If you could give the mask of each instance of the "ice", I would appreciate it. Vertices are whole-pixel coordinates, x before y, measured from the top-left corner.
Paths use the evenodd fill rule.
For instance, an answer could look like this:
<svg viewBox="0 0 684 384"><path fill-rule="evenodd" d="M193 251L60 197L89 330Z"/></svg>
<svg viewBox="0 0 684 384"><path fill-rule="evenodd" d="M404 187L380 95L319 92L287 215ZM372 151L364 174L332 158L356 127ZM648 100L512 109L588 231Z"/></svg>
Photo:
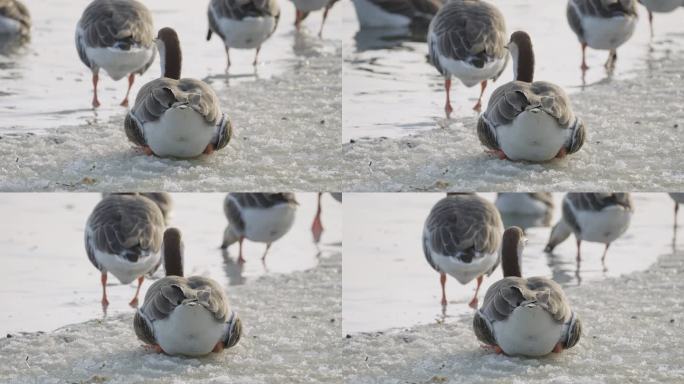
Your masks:
<svg viewBox="0 0 684 384"><path fill-rule="evenodd" d="M142 348L133 331L132 313L124 314L67 326L50 333L15 334L0 340L0 383L102 383L258 383L297 382L302 383L341 382L342 367L339 363L341 351L341 253L323 258L319 266L307 271L260 277L255 283L227 289L228 296L241 317L245 333L237 346L222 353L200 358L171 357L150 352Z"/></svg>
<svg viewBox="0 0 684 384"><path fill-rule="evenodd" d="M538 359L531 359L493 354L482 349L472 330L472 316L463 316L453 323L414 326L410 328L364 334L354 334L345 339L343 367L348 383L563 383L624 383L628 382L679 383L684 379L684 370L681 364L684 359L682 324L684 320L684 308L679 297L684 287L684 253L680 250L661 256L653 266L645 271L565 289L574 308L582 318L584 329L581 340L575 347L560 354Z"/></svg>

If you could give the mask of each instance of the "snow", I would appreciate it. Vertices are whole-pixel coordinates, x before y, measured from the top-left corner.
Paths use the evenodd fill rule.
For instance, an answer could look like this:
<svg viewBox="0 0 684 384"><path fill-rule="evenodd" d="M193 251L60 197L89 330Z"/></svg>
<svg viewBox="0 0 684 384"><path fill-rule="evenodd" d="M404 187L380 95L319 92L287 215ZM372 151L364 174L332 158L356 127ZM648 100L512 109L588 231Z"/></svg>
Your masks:
<svg viewBox="0 0 684 384"><path fill-rule="evenodd" d="M201 358L171 357L150 352L142 348L133 331L132 322L133 312L67 326L50 333L13 334L0 340L0 382L7 383L173 383L256 383L295 382L303 383L340 382L342 367L339 363L341 352L341 255L339 252L322 260L319 266L311 270L279 275L263 276L251 284L229 288L227 292L232 304L240 314L245 332L237 347Z"/></svg>
<svg viewBox="0 0 684 384"><path fill-rule="evenodd" d="M680 293L684 288L684 252L679 250L661 256L655 264L647 270L565 289L566 294L583 321L584 331L579 343L575 347L560 354L538 359L531 359L498 355L482 350L472 330L472 315L461 316L456 321L380 332L348 335L345 341L343 366L347 383L559 383L676 383L684 381L684 350L680 347L684 341L684 305Z"/></svg>

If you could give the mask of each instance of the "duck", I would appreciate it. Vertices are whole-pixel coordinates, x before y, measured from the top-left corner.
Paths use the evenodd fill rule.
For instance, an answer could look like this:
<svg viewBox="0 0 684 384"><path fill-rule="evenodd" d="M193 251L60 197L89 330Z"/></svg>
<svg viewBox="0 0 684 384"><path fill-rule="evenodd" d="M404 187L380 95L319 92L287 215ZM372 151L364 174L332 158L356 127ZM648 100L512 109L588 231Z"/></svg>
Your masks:
<svg viewBox="0 0 684 384"><path fill-rule="evenodd" d="M301 23L311 12L323 9L323 13L321 25L317 36L322 37L323 28L329 12L332 7L338 0L291 0L295 6L296 14L295 22L294 24L297 31L300 31L301 27Z"/></svg>
<svg viewBox="0 0 684 384"><path fill-rule="evenodd" d="M634 32L638 17L636 9L636 0L568 0L566 15L571 29L576 34L582 49L582 61L581 68L583 72L589 68L586 62L585 52L587 47L600 50L609 50L609 56L604 66L610 70L614 69L617 58L617 49L631 38Z"/></svg>
<svg viewBox="0 0 684 384"><path fill-rule="evenodd" d="M231 65L229 48L244 49L256 49L253 65L258 65L258 57L262 44L275 32L280 16L280 9L276 0L212 0L208 7L208 13L209 27L206 39L210 40L214 32L223 40L227 59L226 72Z"/></svg>
<svg viewBox="0 0 684 384"><path fill-rule="evenodd" d="M138 306L138 296L146 274L152 274L157 270L161 263L160 251L162 242L162 236L166 225L162 211L154 201L144 196L136 194L113 194L104 197L94 208L87 221L85 231L85 246L87 255L90 261L101 273L102 296L101 303L105 312L109 304L106 291L106 285L109 272L113 275L123 284L128 284L137 279L138 285L133 298L129 304L132 308Z"/></svg>
<svg viewBox="0 0 684 384"><path fill-rule="evenodd" d="M181 78L182 53L178 36L174 29L166 27L159 30L156 41L161 57L161 77L145 84L140 90L136 98L134 106L127 114L124 123L125 133L130 141L143 149L144 154L162 157L185 158L193 158L204 154L209 155L227 146L232 136L232 126L227 114L221 112L221 106L214 90L203 81L190 78Z"/></svg>
<svg viewBox="0 0 684 384"><path fill-rule="evenodd" d="M128 107L130 91L134 83L136 74L141 75L152 65L156 55L156 50L153 33L154 29L152 16L147 7L137 0L94 0L86 8L76 26L75 41L80 60L92 71L93 94L92 105L95 109L100 106L97 91L100 68L104 70L113 80L117 81L128 75L128 89L120 106Z"/></svg>
<svg viewBox="0 0 684 384"><path fill-rule="evenodd" d="M481 87L480 96L473 109L480 112L482 98L489 79L496 81L503 72L508 62L508 52L506 48L506 27L504 17L496 7L484 1L476 0L452 0L444 4L430 22L427 39L429 51L428 60L444 78L444 83L446 95L445 112L448 120L453 110L450 100L450 91L452 75L456 77L467 87L471 87L479 83Z"/></svg>
<svg viewBox="0 0 684 384"><path fill-rule="evenodd" d="M247 239L255 242L266 243L266 249L261 259L263 263L272 244L289 232L293 225L298 203L293 193L229 193L224 200L224 212L229 223L225 230L221 249L226 249L235 242L239 242L239 263L245 263L242 250L243 240Z"/></svg>
<svg viewBox="0 0 684 384"><path fill-rule="evenodd" d="M525 31L516 31L511 36L508 48L513 58L515 79L496 89L490 98L486 111L479 116L477 130L479 141L493 154L499 158L515 161L544 162L575 153L582 147L586 139L586 127L582 120L573 113L571 103L567 95L561 87L545 81L534 81L534 54L530 37Z"/></svg>
<svg viewBox="0 0 684 384"><path fill-rule="evenodd" d="M684 0L637 0L648 10L649 23L651 38L654 34L653 25L653 13L668 13L673 11L680 7L684 7Z"/></svg>
<svg viewBox="0 0 684 384"><path fill-rule="evenodd" d="M31 17L28 9L20 0L0 0L0 39L18 36L22 38L27 38L30 36L31 22Z"/></svg>
<svg viewBox="0 0 684 384"><path fill-rule="evenodd" d="M514 225L508 225L507 220L517 224L525 231L526 228L538 226L549 226L553 216L553 211L555 206L552 194L547 192L537 192L533 193L498 193L496 198L495 205L501 215L505 227L509 227Z"/></svg>
<svg viewBox="0 0 684 384"><path fill-rule="evenodd" d="M490 276L499 264L500 260L499 250L503 231L502 219L494 204L474 194L457 194L449 193L446 197L438 201L431 210L425 222L423 229L423 249L425 257L430 266L440 274L440 281L442 293L441 303L444 308L447 304L445 289L447 273L464 285L475 279L478 283L473 297L469 304L470 308L477 308L479 290L485 275Z"/></svg>
<svg viewBox="0 0 684 384"><path fill-rule="evenodd" d="M577 262L581 262L581 255L580 250L582 241L595 242L605 244L605 248L601 260L605 270L605 260L610 244L624 234L629 227L634 210L633 202L629 193L568 193L563 197L562 208L562 217L552 229L550 236L544 251L548 253L553 252L554 248L574 233L577 245Z"/></svg>
<svg viewBox="0 0 684 384"><path fill-rule="evenodd" d="M357 16L361 28L396 28L407 27L413 24L428 24L443 4L443 0L352 0Z"/></svg>
<svg viewBox="0 0 684 384"><path fill-rule="evenodd" d="M219 352L235 346L240 340L242 333L242 324L237 312L233 310L221 285L211 278L200 276L183 277L183 244L180 230L176 228L168 228L163 234L163 253L166 276L158 280L150 286L145 296L143 305L137 310L133 320L134 330L137 337L151 349L159 353L196 357Z"/></svg>
<svg viewBox="0 0 684 384"><path fill-rule="evenodd" d="M473 321L474 332L479 341L498 353L531 357L540 357L553 353L559 353L576 345L580 340L583 327L581 319L572 308L561 286L551 279L544 277L523 278L521 272L521 258L525 243L522 228L510 227L504 232L502 242L502 260L503 278L489 287L482 305L475 314Z"/></svg>
<svg viewBox="0 0 684 384"><path fill-rule="evenodd" d="M675 203L674 210L674 227L677 228L677 216L679 208L679 204L684 204L684 193L669 193L669 195L674 202Z"/></svg>
<svg viewBox="0 0 684 384"><path fill-rule="evenodd" d="M317 198L317 210L311 227L312 233L314 239L314 243L319 243L323 230L321 219L321 215L322 209L321 202L323 193L319 191ZM342 193L330 193L331 197L342 204Z"/></svg>

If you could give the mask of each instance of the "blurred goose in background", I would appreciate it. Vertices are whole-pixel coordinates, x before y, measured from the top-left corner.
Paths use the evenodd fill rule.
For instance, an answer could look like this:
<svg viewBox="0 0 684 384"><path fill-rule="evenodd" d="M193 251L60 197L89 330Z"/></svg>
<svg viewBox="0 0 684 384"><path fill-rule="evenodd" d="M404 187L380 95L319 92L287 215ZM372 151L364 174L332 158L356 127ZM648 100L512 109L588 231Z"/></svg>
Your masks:
<svg viewBox="0 0 684 384"><path fill-rule="evenodd" d="M139 291L144 280L144 275L154 273L161 263L160 252L162 237L165 226L164 217L159 207L153 200L141 195L115 194L104 197L96 206L87 220L85 232L85 246L88 257L91 262L101 273L101 281L103 293L101 301L104 311L109 304L106 293L107 273L111 273L123 284L128 284L138 278L138 286L134 296L129 305L137 308Z"/></svg>
<svg viewBox="0 0 684 384"><path fill-rule="evenodd" d="M323 230L324 230L322 225L321 218L321 214L322 210L321 203L323 193L319 191L317 199L317 209L315 217L312 224L311 228L315 243L319 243ZM342 201L342 193L330 193L331 196L337 201L341 203Z"/></svg>
<svg viewBox="0 0 684 384"><path fill-rule="evenodd" d="M446 274L450 275L457 279L461 284L465 284L477 278L477 286L473 297L468 306L476 309L478 301L477 295L484 275L491 275L498 265L500 260L499 250L503 228L502 222L498 211L492 203L474 194L447 194L447 196L436 203L428 216L423 228L423 248L426 259L432 268L440 274L440 281L442 292L441 304L446 307L447 301L445 292Z"/></svg>
<svg viewBox="0 0 684 384"><path fill-rule="evenodd" d="M406 27L412 24L428 24L443 4L443 0L352 0L354 5L359 23L362 28L377 28Z"/></svg>
<svg viewBox="0 0 684 384"><path fill-rule="evenodd" d="M638 16L636 10L636 0L569 0L566 13L570 27L577 36L582 48L582 63L581 68L584 72L589 68L586 63L585 52L587 46L601 50L609 50L609 56L605 64L606 69L613 70L617 57L617 48L630 39L635 29Z"/></svg>
<svg viewBox="0 0 684 384"><path fill-rule="evenodd" d="M489 79L496 80L504 70L508 60L508 52L506 48L506 30L504 17L498 9L486 2L478 0L453 0L446 3L437 13L430 23L427 41L429 49L429 62L444 76L446 96L445 112L448 120L453 109L450 100L451 77L454 76L461 80L465 86L470 87L480 83L481 87L480 96L473 109L479 112L481 108L481 100Z"/></svg>
<svg viewBox="0 0 684 384"><path fill-rule="evenodd" d="M501 159L519 160L535 162L547 161L577 152L585 144L586 130L583 121L574 115L569 98L562 88L554 84L542 81L533 82L534 68L534 55L530 37L526 32L518 31L512 34L508 48L513 58L515 80L505 84L495 90L490 99L486 110L478 120L477 131L480 142Z"/></svg>
<svg viewBox="0 0 684 384"><path fill-rule="evenodd" d="M128 106L128 99L136 74L143 74L150 66L154 60L156 50L154 42L152 17L148 9L141 3L135 0L94 0L86 8L77 24L75 38L76 45L79 56L82 62L92 70L93 93L92 106L97 108L100 104L97 95L97 88L100 68L104 69L115 82L128 75L128 88L121 106Z"/></svg>
<svg viewBox="0 0 684 384"><path fill-rule="evenodd" d="M668 13L673 11L680 7L684 7L684 0L639 0L639 2L646 7L648 12L649 18L649 23L651 36L652 38L654 34L653 23L653 13Z"/></svg>
<svg viewBox="0 0 684 384"><path fill-rule="evenodd" d="M213 352L220 352L225 348L230 348L237 344L241 337L242 327L240 319L230 306L222 287L215 281L207 277L193 276L187 278L183 277L183 245L180 231L175 228L169 228L164 232L163 243L164 261L166 276L152 284L148 290L143 304L134 317L134 329L137 337L156 351L172 355L201 356Z"/></svg>
<svg viewBox="0 0 684 384"><path fill-rule="evenodd" d="M225 249L235 242L239 242L239 256L238 260L241 264L245 262L242 251L242 246L244 239L268 244L262 258L263 263L273 242L285 235L291 228L294 222L295 214L298 204L293 193L229 193L224 200L224 211L229 223L224 232L223 242L220 248Z"/></svg>
<svg viewBox="0 0 684 384"><path fill-rule="evenodd" d="M495 204L501 215L503 221L504 227L520 226L525 232L526 228L537 226L549 226L553 217L554 203L552 194L547 192L539 192L537 193L498 193Z"/></svg>
<svg viewBox="0 0 684 384"><path fill-rule="evenodd" d="M502 244L502 266L504 278L493 284L487 291L482 307L476 312L473 322L474 332L479 340L492 348L498 353L536 357L546 355L552 352L558 353L577 344L582 334L582 323L571 307L560 285L550 279L543 277L523 278L521 272L521 261L525 242L522 229L512 226L504 232Z"/></svg>
<svg viewBox="0 0 684 384"><path fill-rule="evenodd" d="M569 237L571 233L575 234L577 245L577 261L581 261L580 249L581 241L596 242L605 244L604 252L601 260L605 269L605 258L610 244L618 238L628 229L634 209L630 194L626 193L567 193L563 199L562 210L563 214L561 219L552 229L549 240L544 252L552 252L556 246Z"/></svg>
<svg viewBox="0 0 684 384"><path fill-rule="evenodd" d="M280 17L280 9L276 0L212 0L209 5L208 11L209 29L207 35L208 42L214 32L223 39L227 60L226 72L231 64L229 52L229 48L246 49L256 49L253 65L258 65L258 55L262 44L272 35L276 28Z"/></svg>
<svg viewBox="0 0 684 384"><path fill-rule="evenodd" d="M180 45L177 33L172 28L163 28L159 30L156 42L160 52L162 77L149 82L142 87L137 95L134 107L130 110L125 119L124 126L128 139L135 144L142 147L145 154L163 157L190 158L205 154L211 154L216 150L224 148L230 140L232 133L232 127L228 116L222 112L218 97L209 85L200 80L186 78L180 79L182 58Z"/></svg>
<svg viewBox="0 0 684 384"><path fill-rule="evenodd" d="M25 38L30 37L31 19L30 14L27 7L23 3L18 0L0 0L0 39L8 37L19 36Z"/></svg>
<svg viewBox="0 0 684 384"><path fill-rule="evenodd" d="M323 13L321 25L317 36L322 37L322 31L330 8L339 0L290 0L294 3L296 10L296 17L294 25L297 31L299 31L301 27L301 22L308 16L310 12L317 11L323 9Z"/></svg>
<svg viewBox="0 0 684 384"><path fill-rule="evenodd" d="M676 229L677 225L677 216L679 208L679 204L684 204L684 193L669 193L669 196L673 199L675 203L674 212L674 226Z"/></svg>

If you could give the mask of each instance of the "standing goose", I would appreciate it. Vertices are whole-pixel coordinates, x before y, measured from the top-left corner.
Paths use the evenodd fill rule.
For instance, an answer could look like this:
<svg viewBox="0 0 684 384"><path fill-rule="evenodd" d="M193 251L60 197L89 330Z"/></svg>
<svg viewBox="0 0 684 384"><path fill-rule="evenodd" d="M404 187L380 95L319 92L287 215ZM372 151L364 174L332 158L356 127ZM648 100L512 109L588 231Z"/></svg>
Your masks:
<svg viewBox="0 0 684 384"><path fill-rule="evenodd" d="M321 24L318 35L321 38L323 29L329 10L338 0L290 0L294 3L296 10L296 17L294 25L297 31L299 31L301 26L301 22L307 17L309 13L318 10L323 9L323 15Z"/></svg>
<svg viewBox="0 0 684 384"><path fill-rule="evenodd" d="M639 2L647 8L649 17L649 23L651 36L652 38L654 34L653 25L653 13L668 13L673 11L680 7L684 7L684 0L639 0Z"/></svg>
<svg viewBox="0 0 684 384"><path fill-rule="evenodd" d="M570 27L577 36L582 48L582 63L581 68L584 72L589 68L586 63L585 56L586 47L602 50L609 50L609 57L605 64L606 68L610 69L614 68L617 57L616 49L627 41L632 35L635 29L637 20L636 0L569 0L566 13Z"/></svg>
<svg viewBox="0 0 684 384"><path fill-rule="evenodd" d="M447 303L445 291L446 274L453 276L463 285L477 278L477 286L473 297L469 304L473 308L477 308L478 300L477 296L484 274L491 275L498 265L500 260L499 251L503 227L499 213L493 204L477 195L447 194L447 196L436 203L432 209L424 225L423 234L423 251L428 262L433 269L440 273L440 281L442 292L441 303L444 307Z"/></svg>
<svg viewBox="0 0 684 384"><path fill-rule="evenodd" d="M231 308L222 287L214 280L200 276L183 277L183 245L180 231L175 228L169 228L164 232L163 245L164 261L166 276L152 284L146 293L143 305L136 313L134 319L134 329L137 337L157 351L171 355L200 356L213 352L220 352L225 348L230 348L237 344L241 337L242 331L241 320Z"/></svg>
<svg viewBox="0 0 684 384"><path fill-rule="evenodd" d="M684 193L669 193L669 196L673 199L675 203L674 212L674 226L676 229L677 225L677 216L679 208L679 204L684 204Z"/></svg>
<svg viewBox="0 0 684 384"><path fill-rule="evenodd" d="M133 307L137 307L138 301L138 296L145 274L153 273L160 265L160 250L165 223L163 215L159 207L149 198L139 195L110 195L103 198L95 207L88 219L85 231L85 247L90 262L101 272L102 296L102 305L105 310L109 304L106 293L107 272L112 273L123 284L128 284L138 278L138 284L135 295L129 304Z"/></svg>
<svg viewBox="0 0 684 384"><path fill-rule="evenodd" d="M501 159L520 160L539 162L547 161L577 152L584 144L586 133L584 123L573 113L569 99L561 87L544 81L533 81L534 67L534 56L531 40L528 34L518 30L512 34L508 47L513 57L515 80L496 89L490 99L487 109L478 120L477 131L480 142Z"/></svg>
<svg viewBox="0 0 684 384"><path fill-rule="evenodd" d="M523 230L530 227L537 226L549 226L553 215L554 203L552 194L547 192L539 192L537 193L498 193L495 205L500 213L505 227L508 227L522 223ZM511 223L507 222L510 219Z"/></svg>
<svg viewBox="0 0 684 384"><path fill-rule="evenodd" d="M362 28L402 27L406 27L412 24L420 24L427 25L431 20L443 4L442 0L353 0L354 5L359 23Z"/></svg>
<svg viewBox="0 0 684 384"><path fill-rule="evenodd" d="M214 32L223 39L227 60L226 72L231 65L229 52L229 48L246 49L256 49L253 65L257 66L258 56L261 46L274 32L278 23L280 15L280 9L276 0L211 0L208 10L209 29L207 35L208 42Z"/></svg>
<svg viewBox="0 0 684 384"><path fill-rule="evenodd" d="M562 207L563 214L561 219L552 229L549 240L545 248L545 252L552 252L555 247L570 236L571 232L575 234L577 245L577 261L581 261L580 249L581 241L597 242L605 244L604 252L601 260L605 267L605 258L610 244L624 233L629 226L634 209L631 198L629 193L567 193L563 200Z"/></svg>
<svg viewBox="0 0 684 384"><path fill-rule="evenodd" d="M162 77L145 84L138 93L133 109L127 114L124 125L127 137L135 144L142 147L146 154L162 157L192 158L203 154L209 154L226 146L232 136L232 127L227 115L222 113L218 98L212 88L201 80L186 78L180 79L182 57L178 36L172 28L162 28L158 33L156 43L160 52Z"/></svg>
<svg viewBox="0 0 684 384"><path fill-rule="evenodd" d="M75 38L76 45L79 56L82 62L92 70L93 93L92 106L97 108L100 104L97 95L97 86L99 79L99 69L104 69L115 82L128 75L128 88L121 106L128 106L128 98L135 79L135 74L142 74L147 70L154 60L156 50L153 39L153 24L150 12L143 4L135 0L94 0L86 8L77 24Z"/></svg>
<svg viewBox="0 0 684 384"><path fill-rule="evenodd" d="M18 0L0 0L0 38L8 36L19 36L25 38L30 37L31 19L30 14L26 6Z"/></svg>
<svg viewBox="0 0 684 384"><path fill-rule="evenodd" d="M429 48L429 62L444 76L446 96L445 112L448 119L453 109L450 102L451 75L458 77L468 88L481 83L481 92L477 102L473 109L477 111L481 110L481 101L488 79L496 80L504 70L508 60L508 52L506 48L506 30L504 18L500 11L495 7L486 2L478 0L453 0L446 3L437 13L430 23L427 41Z"/></svg>
<svg viewBox="0 0 684 384"><path fill-rule="evenodd" d="M474 332L480 341L493 348L498 353L536 357L546 355L552 352L558 353L577 344L581 336L582 324L580 319L571 308L562 288L553 280L543 277L522 278L520 264L524 244L523 231L517 227L511 227L504 232L502 250L502 265L504 278L496 282L488 289L482 307L476 312L473 322Z"/></svg>
<svg viewBox="0 0 684 384"><path fill-rule="evenodd" d="M245 238L252 241L266 243L266 249L262 257L262 262L264 261L272 243L286 234L293 225L296 210L298 204L293 193L229 193L224 200L224 211L229 223L224 232L223 242L220 248L225 249L235 242L239 242L239 263L245 263L242 253L242 244Z"/></svg>
<svg viewBox="0 0 684 384"><path fill-rule="evenodd" d="M316 214L311 227L312 232L315 243L319 243L321 235L323 231L323 228L321 220L322 205L321 207L322 192L319 192L317 199L317 209ZM330 193L331 196L337 201L341 203L343 198L342 193Z"/></svg>

